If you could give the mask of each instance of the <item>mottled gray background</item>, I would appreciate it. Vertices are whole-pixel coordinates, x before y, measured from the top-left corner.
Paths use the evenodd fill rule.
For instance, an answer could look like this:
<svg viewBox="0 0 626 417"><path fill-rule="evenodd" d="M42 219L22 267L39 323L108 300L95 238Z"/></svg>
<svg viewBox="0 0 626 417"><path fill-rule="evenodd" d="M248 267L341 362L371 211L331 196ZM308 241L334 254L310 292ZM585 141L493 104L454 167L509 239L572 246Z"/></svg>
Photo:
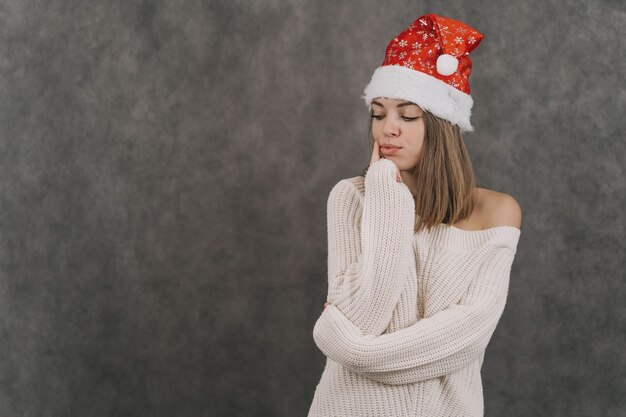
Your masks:
<svg viewBox="0 0 626 417"><path fill-rule="evenodd" d="M466 136L480 186L512 194L523 208L522 234L514 266L508 306L489 346L483 371L487 416L625 416L625 199L624 90L626 6L623 1L438 2L396 1L255 1L1 0L0 9L0 416L305 416L325 362L312 340L312 330L326 295L326 197L337 180L359 174L369 160L366 108L359 95L382 60L387 42L421 14L431 12L466 21L486 36L473 54L472 92L475 132Z"/></svg>

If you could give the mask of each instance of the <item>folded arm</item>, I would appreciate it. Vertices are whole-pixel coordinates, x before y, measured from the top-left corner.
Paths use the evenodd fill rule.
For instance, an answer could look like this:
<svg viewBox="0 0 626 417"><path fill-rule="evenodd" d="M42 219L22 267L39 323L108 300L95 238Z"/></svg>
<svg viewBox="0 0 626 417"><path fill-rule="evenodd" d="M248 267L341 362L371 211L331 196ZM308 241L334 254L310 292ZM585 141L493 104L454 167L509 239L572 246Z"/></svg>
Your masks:
<svg viewBox="0 0 626 417"><path fill-rule="evenodd" d="M382 383L394 385L412 383L453 373L471 364L483 353L494 331L505 306L511 267L515 252L505 247L496 247L483 263L478 274L459 303L418 321L413 325L394 332L377 336L365 335L338 309L332 305L326 308L316 323L313 333L316 344L325 355L355 372Z"/></svg>

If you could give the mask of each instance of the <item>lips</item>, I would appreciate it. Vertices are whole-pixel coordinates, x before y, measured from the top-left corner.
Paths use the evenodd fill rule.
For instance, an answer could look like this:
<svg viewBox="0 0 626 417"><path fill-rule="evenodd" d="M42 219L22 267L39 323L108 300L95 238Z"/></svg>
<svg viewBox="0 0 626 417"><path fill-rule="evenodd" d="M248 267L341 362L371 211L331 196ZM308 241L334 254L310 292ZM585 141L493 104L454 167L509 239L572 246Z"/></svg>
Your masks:
<svg viewBox="0 0 626 417"><path fill-rule="evenodd" d="M386 146L381 146L381 152L385 155L391 155L396 153L403 148L393 146L389 146L385 145Z"/></svg>

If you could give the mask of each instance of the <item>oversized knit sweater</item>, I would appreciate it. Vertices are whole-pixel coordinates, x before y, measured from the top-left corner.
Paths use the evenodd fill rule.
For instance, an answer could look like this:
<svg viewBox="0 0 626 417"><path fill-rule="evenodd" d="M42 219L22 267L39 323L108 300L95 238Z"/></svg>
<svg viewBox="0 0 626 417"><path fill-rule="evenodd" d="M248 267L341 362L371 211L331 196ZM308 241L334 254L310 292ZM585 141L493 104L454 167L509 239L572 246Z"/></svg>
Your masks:
<svg viewBox="0 0 626 417"><path fill-rule="evenodd" d="M342 179L331 189L327 204L328 262L328 299L331 303L321 314L313 330L313 340L327 358L326 365L315 391L308 417L382 417L389 416L476 417L485 415L480 371L486 348L505 307L511 268L521 230L512 226L499 226L477 231L468 231L442 223L428 230L413 231L416 218L414 200L407 186L395 180L396 166L391 160L381 159L370 166L365 176Z"/></svg>

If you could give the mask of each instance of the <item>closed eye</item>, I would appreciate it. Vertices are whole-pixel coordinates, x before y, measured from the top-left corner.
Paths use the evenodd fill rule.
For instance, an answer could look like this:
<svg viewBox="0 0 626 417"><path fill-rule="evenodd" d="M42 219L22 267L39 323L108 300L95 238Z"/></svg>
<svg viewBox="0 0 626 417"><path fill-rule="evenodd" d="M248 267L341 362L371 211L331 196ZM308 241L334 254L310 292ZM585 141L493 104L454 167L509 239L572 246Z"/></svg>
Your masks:
<svg viewBox="0 0 626 417"><path fill-rule="evenodd" d="M402 118L406 121L412 121L417 119L420 117L408 117L402 116ZM376 115L370 114L371 118L378 120L381 120L385 117L383 116Z"/></svg>

